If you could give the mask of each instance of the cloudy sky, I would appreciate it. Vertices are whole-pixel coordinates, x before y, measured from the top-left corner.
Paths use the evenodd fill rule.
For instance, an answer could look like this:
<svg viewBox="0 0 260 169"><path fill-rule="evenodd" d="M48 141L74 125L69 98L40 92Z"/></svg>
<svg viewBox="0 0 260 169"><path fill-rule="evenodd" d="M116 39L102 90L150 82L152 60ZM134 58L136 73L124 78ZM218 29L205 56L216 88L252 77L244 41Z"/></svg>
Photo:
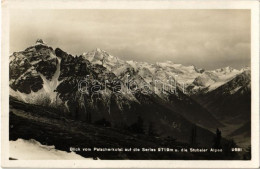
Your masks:
<svg viewBox="0 0 260 169"><path fill-rule="evenodd" d="M107 10L12 10L10 13L10 53L23 50L27 47L35 43L37 38L41 38L49 45L55 48L59 47L65 51L74 55L79 55L86 51L90 51L96 48L100 48L122 59L128 60L143 61L153 63L157 62L170 61L187 65L194 65L200 68L213 69L228 66L239 68L250 65L250 10L147 10L113 10L109 9Z"/></svg>

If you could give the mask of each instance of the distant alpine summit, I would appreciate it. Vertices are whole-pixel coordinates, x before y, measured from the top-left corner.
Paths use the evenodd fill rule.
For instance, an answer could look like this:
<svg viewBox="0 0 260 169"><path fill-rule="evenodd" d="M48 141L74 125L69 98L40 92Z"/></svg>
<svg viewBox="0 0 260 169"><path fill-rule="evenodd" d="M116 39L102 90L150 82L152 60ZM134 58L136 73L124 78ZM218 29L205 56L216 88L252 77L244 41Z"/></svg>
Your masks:
<svg viewBox="0 0 260 169"><path fill-rule="evenodd" d="M118 75L124 74L126 69L131 69L135 71L148 83L152 82L153 79L161 80L162 81L169 80L169 78L175 78L180 84L184 84L189 94L198 94L201 92L205 93L213 90L219 87L245 71L250 70L250 68L246 67L239 70L229 67L220 68L215 70L206 70L197 68L193 65L189 66L186 66L179 64L174 63L170 61L164 62L159 62L152 64L145 62L126 61L122 60L117 57L111 55L105 51L98 48L90 52L83 53L83 57L88 60L93 64L102 65L115 74Z"/></svg>

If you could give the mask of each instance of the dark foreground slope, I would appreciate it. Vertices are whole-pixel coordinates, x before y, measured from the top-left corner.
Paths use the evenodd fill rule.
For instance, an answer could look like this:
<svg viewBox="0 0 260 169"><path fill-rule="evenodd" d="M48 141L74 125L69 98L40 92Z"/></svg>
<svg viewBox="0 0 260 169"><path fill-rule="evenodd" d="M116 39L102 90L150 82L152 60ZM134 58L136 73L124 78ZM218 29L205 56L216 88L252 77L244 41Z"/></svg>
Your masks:
<svg viewBox="0 0 260 169"><path fill-rule="evenodd" d="M158 160L167 159L191 159L195 160L204 159L241 159L244 152L239 154L230 152L230 147L226 141L222 140L224 153L201 153L181 152L182 148L190 149L190 145L179 142L174 138L166 138L150 136L143 134L137 134L126 130L97 125L88 124L63 117L57 114L54 109L44 109L40 106L25 104L11 98L10 101L10 140L15 140L19 138L26 139L34 139L45 145L54 145L56 149L67 151L70 151L70 147L91 148L97 147L100 148L154 148L158 150L157 148L169 148L178 149L180 152L133 152L102 152L90 151L86 152L82 151L75 152L85 157L105 159L154 159Z"/></svg>

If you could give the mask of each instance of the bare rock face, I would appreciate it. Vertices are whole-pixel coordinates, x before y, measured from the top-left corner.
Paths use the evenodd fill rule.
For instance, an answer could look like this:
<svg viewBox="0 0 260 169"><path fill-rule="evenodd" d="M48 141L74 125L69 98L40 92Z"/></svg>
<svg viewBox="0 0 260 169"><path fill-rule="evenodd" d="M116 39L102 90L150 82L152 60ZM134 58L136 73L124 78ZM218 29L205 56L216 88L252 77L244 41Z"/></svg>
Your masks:
<svg viewBox="0 0 260 169"><path fill-rule="evenodd" d="M28 94L32 92L36 92L42 88L43 86L43 80L41 76L44 76L47 80L51 80L53 76L56 71L57 59L54 52L52 48L45 45L36 45L28 48L23 51L13 53L10 57L10 77L9 75L10 83L10 87L15 91L17 91Z"/></svg>

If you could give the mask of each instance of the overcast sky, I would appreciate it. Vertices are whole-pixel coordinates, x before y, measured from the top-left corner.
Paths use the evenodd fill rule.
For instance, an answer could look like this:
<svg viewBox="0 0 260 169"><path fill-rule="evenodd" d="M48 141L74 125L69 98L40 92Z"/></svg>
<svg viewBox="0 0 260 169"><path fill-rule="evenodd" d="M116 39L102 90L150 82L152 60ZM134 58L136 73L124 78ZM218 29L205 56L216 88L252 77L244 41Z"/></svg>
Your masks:
<svg viewBox="0 0 260 169"><path fill-rule="evenodd" d="M100 48L119 58L127 60L144 61L152 63L158 62L169 61L186 65L194 65L200 68L213 69L228 66L239 68L250 65L250 10L113 10L12 10L10 14L10 53L23 50L27 47L35 43L36 39L41 38L49 45L55 48L59 47L65 51L74 55L79 55L86 51L90 51L96 48Z"/></svg>

